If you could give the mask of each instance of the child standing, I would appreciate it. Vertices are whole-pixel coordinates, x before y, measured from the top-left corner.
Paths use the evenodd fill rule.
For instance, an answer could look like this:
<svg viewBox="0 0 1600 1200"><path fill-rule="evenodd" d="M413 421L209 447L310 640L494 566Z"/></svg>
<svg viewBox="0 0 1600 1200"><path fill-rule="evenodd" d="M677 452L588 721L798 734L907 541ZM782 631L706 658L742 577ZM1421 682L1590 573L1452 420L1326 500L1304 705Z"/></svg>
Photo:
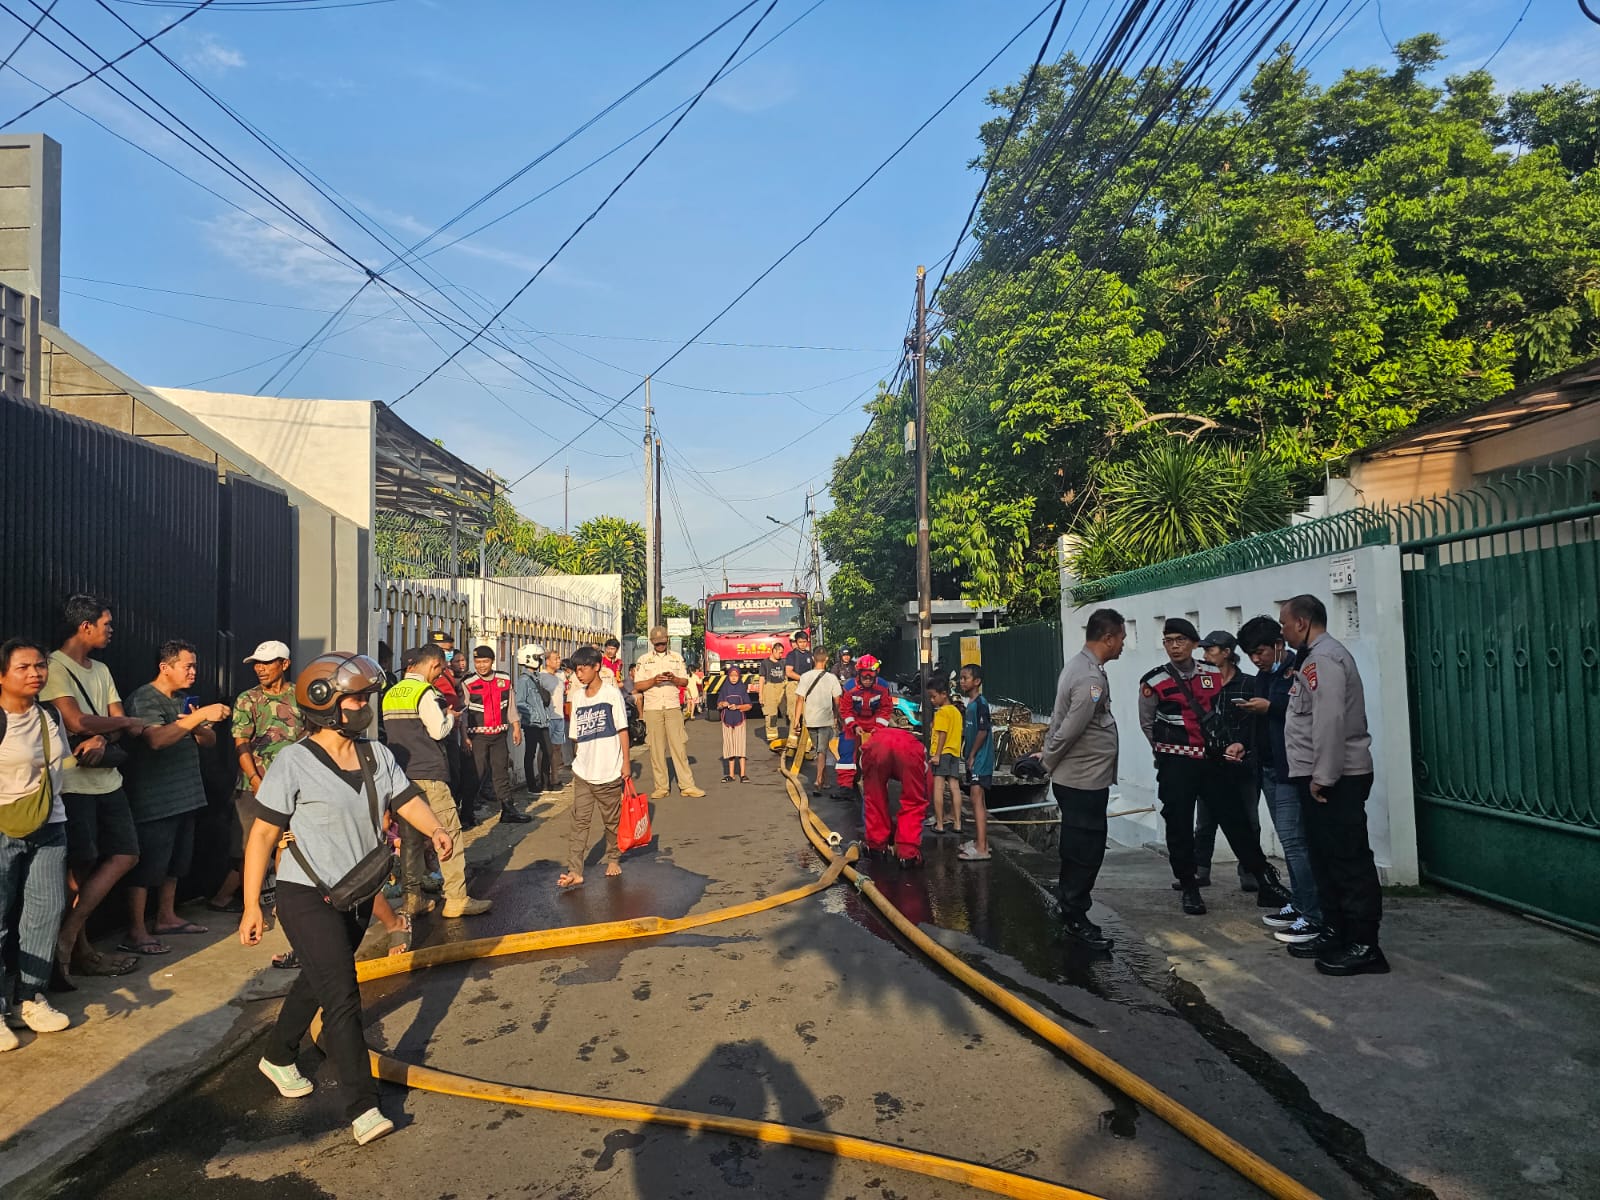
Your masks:
<svg viewBox="0 0 1600 1200"><path fill-rule="evenodd" d="M962 764L962 712L951 703L948 680L937 678L928 683L927 692L934 709L930 750L930 763L933 773L933 816L930 823L935 833L941 835L947 832L944 814L944 796L947 790L950 796L952 833L961 833L961 799L959 786Z"/></svg>
<svg viewBox="0 0 1600 1200"><path fill-rule="evenodd" d="M970 780L969 794L973 810L976 838L961 847L957 857L964 861L987 861L991 856L987 836L986 798L993 781L995 758L991 709L983 693L983 672L980 664L966 664L960 670L958 682L966 701L963 723L963 747Z"/></svg>
<svg viewBox="0 0 1600 1200"><path fill-rule="evenodd" d="M575 680L567 689L568 740L573 746L574 799L566 869L557 881L562 890L575 889L584 883L583 869L590 843L590 828L595 808L600 808L606 844L606 877L621 875L617 835L624 781L631 774L627 710L618 687L602 677L602 653L591 644L577 648L572 657Z"/></svg>
<svg viewBox="0 0 1600 1200"><path fill-rule="evenodd" d="M727 671L727 677L717 696L722 728L722 746L725 765L724 782L731 782L736 774L740 782L748 782L746 771L746 752L747 730L745 714L752 708L752 698L738 666L730 666Z"/></svg>

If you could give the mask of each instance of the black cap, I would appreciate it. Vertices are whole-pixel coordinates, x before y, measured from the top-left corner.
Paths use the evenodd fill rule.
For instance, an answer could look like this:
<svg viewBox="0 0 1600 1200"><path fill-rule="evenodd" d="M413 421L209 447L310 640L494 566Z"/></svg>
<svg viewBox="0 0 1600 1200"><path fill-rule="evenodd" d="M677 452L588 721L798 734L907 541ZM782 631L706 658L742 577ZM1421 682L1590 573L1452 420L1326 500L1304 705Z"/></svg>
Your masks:
<svg viewBox="0 0 1600 1200"><path fill-rule="evenodd" d="M1198 642L1200 638L1195 626L1186 619L1179 617L1168 617L1164 623L1163 635L1182 635L1190 640Z"/></svg>
<svg viewBox="0 0 1600 1200"><path fill-rule="evenodd" d="M1237 648L1237 641L1233 635L1221 630L1211 631L1199 644L1200 648L1210 648L1219 647L1231 651Z"/></svg>

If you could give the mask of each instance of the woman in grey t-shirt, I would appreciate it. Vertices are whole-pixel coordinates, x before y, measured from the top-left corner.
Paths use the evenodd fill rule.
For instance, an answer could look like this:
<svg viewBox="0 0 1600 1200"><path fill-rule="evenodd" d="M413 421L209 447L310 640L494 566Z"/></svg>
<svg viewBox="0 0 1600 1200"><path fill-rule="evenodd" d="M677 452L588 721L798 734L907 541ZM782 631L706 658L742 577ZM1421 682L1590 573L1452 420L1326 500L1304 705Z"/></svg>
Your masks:
<svg viewBox="0 0 1600 1200"><path fill-rule="evenodd" d="M373 724L373 699L384 684L382 669L368 657L337 652L317 657L299 674L295 697L311 734L276 755L255 797L255 819L245 848L244 879L245 910L240 925L241 942L249 947L260 942L264 922L259 897L268 864L285 828L292 834L299 854L283 854L278 873L276 909L303 969L283 1004L259 1068L286 1098L307 1096L314 1088L295 1066L299 1048L319 1008L324 1018L323 1046L335 1070L356 1141L363 1145L393 1130L393 1123L379 1111L377 1084L370 1075L354 956L371 918L371 899L346 913L326 902L318 880L330 889L381 843L382 831L374 826L357 738ZM454 846L419 788L405 777L387 747L372 741L373 780L380 809L387 808L431 839L441 859L449 859Z"/></svg>

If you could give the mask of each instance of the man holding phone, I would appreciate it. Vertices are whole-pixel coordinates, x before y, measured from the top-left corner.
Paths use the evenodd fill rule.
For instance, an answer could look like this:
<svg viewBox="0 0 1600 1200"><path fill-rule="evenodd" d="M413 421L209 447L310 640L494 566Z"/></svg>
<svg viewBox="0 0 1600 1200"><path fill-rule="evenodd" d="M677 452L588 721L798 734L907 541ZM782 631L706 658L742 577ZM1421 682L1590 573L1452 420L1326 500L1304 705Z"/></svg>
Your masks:
<svg viewBox="0 0 1600 1200"><path fill-rule="evenodd" d="M1260 822L1255 771L1260 755L1256 722L1245 706L1255 694L1254 679L1241 673L1236 639L1226 631L1215 630L1199 642L1204 661L1216 669L1217 689L1210 718L1214 725L1213 737L1225 747L1222 759L1209 764L1219 777L1219 785L1240 794L1240 805L1252 836L1260 842ZM1196 806L1195 845L1196 872L1202 887L1209 884L1217 829L1216 818L1203 794ZM1240 890L1255 893L1257 880L1239 864L1237 868Z"/></svg>
<svg viewBox="0 0 1600 1200"><path fill-rule="evenodd" d="M682 656L670 650L670 638L665 626L656 626L650 630L651 652L639 657L633 672L634 689L639 698L647 735L653 777L652 794L660 800L669 793L668 758L669 754L676 773L681 795L690 798L702 798L706 793L697 787L688 762L683 711L679 698L680 690L688 684L688 670Z"/></svg>

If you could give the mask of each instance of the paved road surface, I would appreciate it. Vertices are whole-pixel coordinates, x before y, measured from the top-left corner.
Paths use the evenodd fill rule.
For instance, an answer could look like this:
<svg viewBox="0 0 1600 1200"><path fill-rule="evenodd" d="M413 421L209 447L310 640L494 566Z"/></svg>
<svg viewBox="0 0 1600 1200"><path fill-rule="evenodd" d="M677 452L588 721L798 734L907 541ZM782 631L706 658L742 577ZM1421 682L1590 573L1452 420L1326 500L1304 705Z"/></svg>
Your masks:
<svg viewBox="0 0 1600 1200"><path fill-rule="evenodd" d="M399 1056L479 1078L766 1119L845 1132L1011 1168L1111 1197L1252 1197L1259 1193L1202 1151L972 998L899 944L845 885L789 907L685 935L446 967L368 987L369 1038ZM384 1088L384 1105L400 1124L395 1136L358 1149L341 1120L337 1086L320 1071L314 1097L290 1102L271 1093L248 1052L110 1143L57 1184L54 1196L205 1200L209 1198L460 1200L507 1196L676 1198L731 1195L936 1200L981 1194L956 1185L784 1148ZM1144 947L1123 943L1112 961L1077 958L1053 942L1050 912L1026 864L961 864L946 841L932 844L924 871L873 868L882 888L952 948L1327 1197L1404 1194L1356 1162L1341 1167L1313 1141L1305 1122L1219 1051L1180 1010L1195 998L1152 991L1139 976L1163 973ZM479 866L473 890L497 901L488 917L427 928L428 941L648 915L674 916L774 893L818 873L770 759L752 760L750 785L716 783L716 727L697 722L690 739L706 800L664 799L655 810L656 845L626 858L622 879L607 882L596 865L581 892L558 896L554 884L567 827L565 794L534 803L537 821L511 850ZM848 805L820 800L819 812L847 837L856 824Z"/></svg>

